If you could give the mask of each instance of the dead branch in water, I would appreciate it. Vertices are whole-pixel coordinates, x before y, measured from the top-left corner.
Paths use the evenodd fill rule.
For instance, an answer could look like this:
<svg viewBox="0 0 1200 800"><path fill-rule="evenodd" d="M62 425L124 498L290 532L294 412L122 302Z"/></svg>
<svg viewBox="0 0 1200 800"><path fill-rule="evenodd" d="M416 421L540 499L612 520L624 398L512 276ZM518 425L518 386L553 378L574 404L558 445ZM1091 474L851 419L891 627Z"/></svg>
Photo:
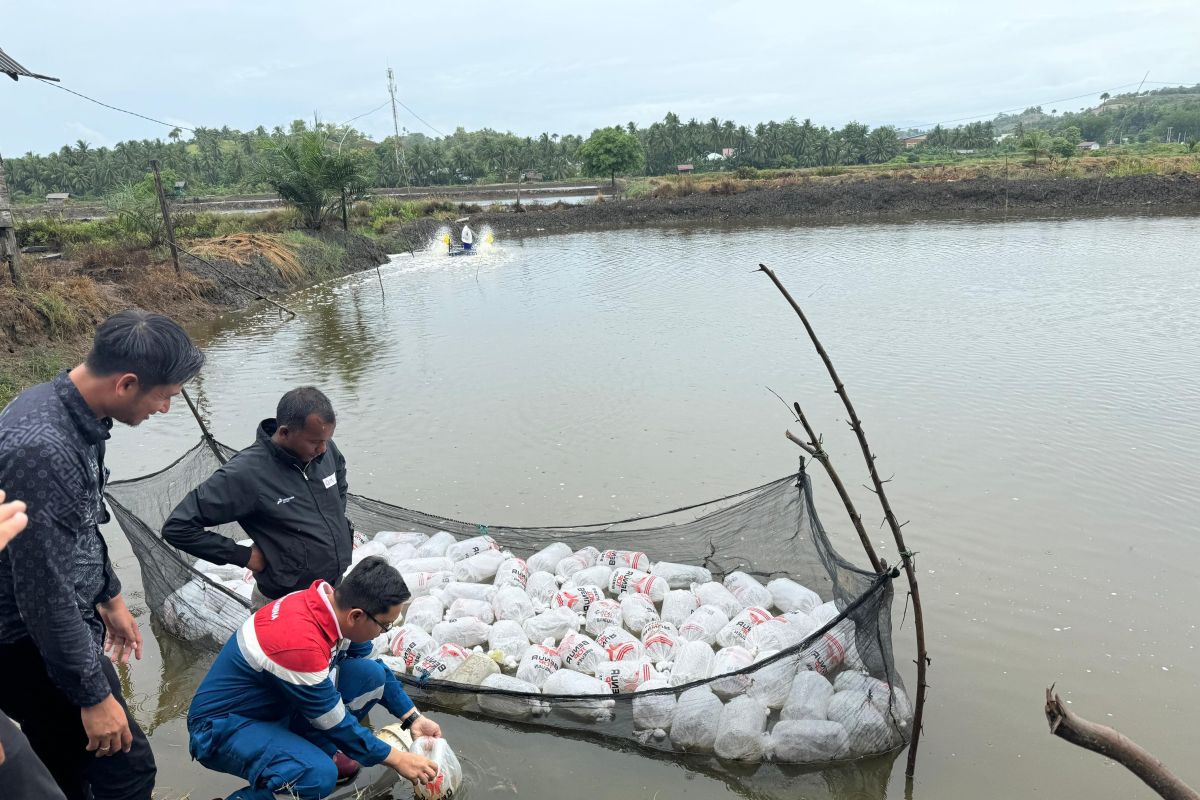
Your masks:
<svg viewBox="0 0 1200 800"><path fill-rule="evenodd" d="M760 270L768 276L796 313L824 364L847 411L851 426L858 440L872 480L875 494L879 499L888 525L891 530L902 560L912 599L917 646L917 678L918 682L906 774L910 779L914 772L927 688L926 673L929 660L926 646L922 607L912 552L905 545L901 525L893 513L875 464L875 458L867 441L862 425L832 362L803 311L772 270L764 264L760 264Z"/></svg>
<svg viewBox="0 0 1200 800"><path fill-rule="evenodd" d="M1168 800L1200 800L1200 795L1174 775L1160 760L1113 728L1086 720L1074 714L1053 690L1053 685L1046 690L1045 713L1052 734L1082 748L1095 752L1125 766L1158 794Z"/></svg>

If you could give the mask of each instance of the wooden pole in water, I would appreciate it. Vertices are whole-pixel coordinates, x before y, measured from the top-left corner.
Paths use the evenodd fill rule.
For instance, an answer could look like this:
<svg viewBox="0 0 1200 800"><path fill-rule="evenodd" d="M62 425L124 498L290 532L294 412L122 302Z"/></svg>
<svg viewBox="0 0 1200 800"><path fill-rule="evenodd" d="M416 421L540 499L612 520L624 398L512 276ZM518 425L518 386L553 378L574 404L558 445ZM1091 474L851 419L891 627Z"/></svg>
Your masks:
<svg viewBox="0 0 1200 800"><path fill-rule="evenodd" d="M22 287L23 283L19 267L19 260L20 252L15 233L15 222L11 209L11 203L4 171L3 160L0 156L0 260L7 263L9 274L14 287Z"/></svg>
<svg viewBox="0 0 1200 800"><path fill-rule="evenodd" d="M884 482L880 477L875 464L875 457L867 441L860 419L832 362L803 311L780 281L773 271L764 264L760 264L760 270L768 276L796 313L825 366L848 414L850 425L858 440L872 480L873 490L880 502L903 564L912 597L917 646L917 677L918 683L906 773L910 780L914 773L927 687L926 672L929 661L925 639L922 608L914 563L915 554L907 549L902 532L902 524L898 522L885 493Z"/></svg>
<svg viewBox="0 0 1200 800"><path fill-rule="evenodd" d="M182 389L181 393L189 408L200 428L204 439L218 460L223 464L228 460L224 455L200 414L196 406L189 395L186 389Z"/></svg>
<svg viewBox="0 0 1200 800"><path fill-rule="evenodd" d="M164 222L165 231L170 248L176 273L180 275L181 269L172 222L170 216L168 202L163 188L158 160L154 159L149 161L153 170L157 193Z"/></svg>

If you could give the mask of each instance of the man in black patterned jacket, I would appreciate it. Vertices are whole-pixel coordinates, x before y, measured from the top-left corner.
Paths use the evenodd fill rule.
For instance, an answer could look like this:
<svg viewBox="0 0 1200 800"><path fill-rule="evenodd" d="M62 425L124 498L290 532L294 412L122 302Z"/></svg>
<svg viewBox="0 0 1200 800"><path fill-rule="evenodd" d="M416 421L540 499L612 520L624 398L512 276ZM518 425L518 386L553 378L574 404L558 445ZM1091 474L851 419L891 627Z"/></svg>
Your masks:
<svg viewBox="0 0 1200 800"><path fill-rule="evenodd" d="M86 362L20 394L0 415L0 486L27 503L28 529L0 554L0 709L17 722L67 798L150 800L156 771L148 741L126 709L116 671L105 655L124 661L141 655L141 633L127 606L98 526L109 519L103 501L105 444L114 420L133 426L169 409L171 400L202 366L203 356L176 322L162 316L134 310L114 315L99 326Z"/></svg>

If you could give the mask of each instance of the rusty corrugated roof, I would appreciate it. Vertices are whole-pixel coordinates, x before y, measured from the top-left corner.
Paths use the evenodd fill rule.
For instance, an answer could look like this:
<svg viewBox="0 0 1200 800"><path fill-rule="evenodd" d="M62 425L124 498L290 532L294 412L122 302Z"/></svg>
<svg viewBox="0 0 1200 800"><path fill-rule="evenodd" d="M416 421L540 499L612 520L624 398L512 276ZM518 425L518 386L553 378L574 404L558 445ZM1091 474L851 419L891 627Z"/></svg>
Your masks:
<svg viewBox="0 0 1200 800"><path fill-rule="evenodd" d="M28 70L9 56L0 48L0 72L7 74L14 80L17 80L19 76L38 78L54 81L59 79L34 73Z"/></svg>

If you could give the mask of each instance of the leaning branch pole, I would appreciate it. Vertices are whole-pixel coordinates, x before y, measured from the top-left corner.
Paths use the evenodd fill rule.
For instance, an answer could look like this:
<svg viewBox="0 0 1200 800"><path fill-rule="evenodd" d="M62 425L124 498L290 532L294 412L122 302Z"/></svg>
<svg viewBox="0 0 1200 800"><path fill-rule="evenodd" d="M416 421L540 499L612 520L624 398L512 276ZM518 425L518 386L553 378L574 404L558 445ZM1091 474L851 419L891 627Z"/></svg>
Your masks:
<svg viewBox="0 0 1200 800"><path fill-rule="evenodd" d="M209 261L189 250L176 244L179 250L206 265L219 275L250 294L256 299L265 301L294 318L298 316L293 310L277 302L248 286L238 281Z"/></svg>
<svg viewBox="0 0 1200 800"><path fill-rule="evenodd" d="M1176 776L1155 756L1111 727L1091 722L1075 715L1053 690L1052 686L1046 689L1045 713L1052 734L1080 747L1097 753L1123 765L1166 800L1200 800L1200 795Z"/></svg>
<svg viewBox="0 0 1200 800"><path fill-rule="evenodd" d="M163 187L160 172L159 163L155 158L149 161L153 170L157 193L167 238L170 247L175 270L177 274L182 273L178 255L178 248L175 242L174 230L169 211L169 205Z"/></svg>
<svg viewBox="0 0 1200 800"><path fill-rule="evenodd" d="M922 724L924 703L927 689L926 674L929 659L926 647L923 614L913 556L905 544L900 524L893 513L885 492L884 484L877 471L874 456L867 441L862 425L832 362L803 311L780 281L774 272L764 264L760 264L760 270L768 276L793 309L805 328L818 354L822 360L847 411L852 428L858 440L871 477L875 492L880 502L902 560L912 599L917 648L917 677L918 683L906 773L909 778L913 777Z"/></svg>
<svg viewBox="0 0 1200 800"><path fill-rule="evenodd" d="M204 439L216 457L223 464L229 460L225 457L215 439L211 433L186 389L182 389L181 393L200 428Z"/></svg>

